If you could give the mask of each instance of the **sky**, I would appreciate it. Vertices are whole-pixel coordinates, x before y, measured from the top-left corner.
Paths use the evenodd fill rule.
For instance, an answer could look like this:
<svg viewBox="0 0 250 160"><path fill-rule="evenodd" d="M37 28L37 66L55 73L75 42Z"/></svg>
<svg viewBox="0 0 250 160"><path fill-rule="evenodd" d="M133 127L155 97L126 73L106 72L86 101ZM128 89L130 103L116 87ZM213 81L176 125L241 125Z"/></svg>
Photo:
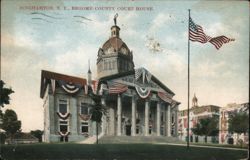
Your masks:
<svg viewBox="0 0 250 160"><path fill-rule="evenodd" d="M191 99L195 93L200 105L217 105L223 107L230 103L242 103L249 102L249 2L245 1L151 1L135 0L113 1L109 0L99 1L82 0L72 1L44 1L40 2L29 0L2 0L1 9L1 79L5 82L7 87L11 87L15 93L11 95L11 104L4 107L4 109L14 109L22 123L22 131L28 131L43 128L43 100L39 97L40 89L41 70L46 70L86 78L88 69L88 59L90 61L93 77L96 77L96 63L98 50L110 36L110 27L114 24L113 19L114 15L118 12L117 24L121 29L120 34L121 38L133 52L135 68L143 67L148 70L175 93L174 99L180 102L179 110L187 109L187 70L188 30L188 9L191 9L191 16L194 22L203 27L204 32L211 37L223 35L236 40L225 44L218 50L210 43L203 44L196 42L190 42L190 91ZM161 52L153 52L147 44L150 38L160 44ZM45 10L41 10L40 6L47 6ZM139 6L141 10L135 9ZM80 16L86 17L87 19L81 18Z"/></svg>

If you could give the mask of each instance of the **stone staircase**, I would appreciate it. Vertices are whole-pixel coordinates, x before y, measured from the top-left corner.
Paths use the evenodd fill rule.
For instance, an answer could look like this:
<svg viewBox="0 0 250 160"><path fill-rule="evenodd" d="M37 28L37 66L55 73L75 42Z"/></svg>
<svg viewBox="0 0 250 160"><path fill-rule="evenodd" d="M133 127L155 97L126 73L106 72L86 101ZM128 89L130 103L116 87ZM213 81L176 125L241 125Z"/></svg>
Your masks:
<svg viewBox="0 0 250 160"><path fill-rule="evenodd" d="M90 137L89 137L82 141L76 143L83 144L92 144L96 143L97 140L95 135L94 135ZM102 138L104 135L104 133L100 133L98 136L98 140Z"/></svg>
<svg viewBox="0 0 250 160"><path fill-rule="evenodd" d="M176 137L172 137L156 136L104 136L100 138L99 141L100 144L104 144L125 143L181 143L183 142Z"/></svg>

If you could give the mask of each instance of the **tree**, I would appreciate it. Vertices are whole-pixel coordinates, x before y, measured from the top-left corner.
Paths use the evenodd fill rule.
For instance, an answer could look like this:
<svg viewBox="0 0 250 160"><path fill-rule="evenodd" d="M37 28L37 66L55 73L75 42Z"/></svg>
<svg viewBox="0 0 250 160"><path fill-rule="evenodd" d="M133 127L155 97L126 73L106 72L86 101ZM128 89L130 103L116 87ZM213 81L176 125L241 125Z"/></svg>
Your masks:
<svg viewBox="0 0 250 160"><path fill-rule="evenodd" d="M4 107L5 104L9 104L10 99L9 95L15 92L10 88L4 88L4 84L5 84L1 79L0 81L0 106Z"/></svg>
<svg viewBox="0 0 250 160"><path fill-rule="evenodd" d="M200 119L198 123L195 127L191 129L194 134L196 135L205 136L205 142L207 142L207 136L217 136L219 132L218 125L218 119L219 121L218 117L213 116L215 117L211 117Z"/></svg>
<svg viewBox="0 0 250 160"><path fill-rule="evenodd" d="M229 117L228 124L229 122L229 129L228 127L229 132L234 133L240 134L244 133L244 134L248 132L249 130L249 115L245 112L238 112L231 114ZM238 140L239 136L238 138L237 136L237 142Z"/></svg>
<svg viewBox="0 0 250 160"><path fill-rule="evenodd" d="M96 142L98 145L98 127L99 125L102 121L102 116L106 114L106 110L105 106L102 105L101 100L101 96L99 95L93 94L92 89L89 94L89 95L94 102L94 104L92 106L93 109L92 110L91 120L95 122L96 122L96 132L97 142Z"/></svg>
<svg viewBox="0 0 250 160"><path fill-rule="evenodd" d="M36 130L32 131L29 133L39 139L39 142L42 142L42 139L43 131L39 130Z"/></svg>
<svg viewBox="0 0 250 160"><path fill-rule="evenodd" d="M7 136L9 136L12 141L13 136L19 131L20 131L21 125L21 121L18 120L17 115L18 114L14 113L16 112L10 109L7 109L4 114L3 116L2 125L2 129L6 131Z"/></svg>

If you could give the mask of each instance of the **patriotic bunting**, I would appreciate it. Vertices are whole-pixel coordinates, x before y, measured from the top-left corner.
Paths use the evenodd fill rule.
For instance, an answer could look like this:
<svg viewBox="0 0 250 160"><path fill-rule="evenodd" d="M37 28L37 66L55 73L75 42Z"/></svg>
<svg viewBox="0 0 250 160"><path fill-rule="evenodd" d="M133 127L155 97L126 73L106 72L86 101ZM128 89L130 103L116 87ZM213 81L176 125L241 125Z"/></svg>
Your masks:
<svg viewBox="0 0 250 160"><path fill-rule="evenodd" d="M211 37L205 34L201 26L194 23L192 19L190 17L189 22L189 40L196 42L195 41L202 43L206 43L209 42L215 46L217 50L218 49L222 46L222 45L231 41L233 41L236 39L232 39L228 38L225 36L224 35L216 37Z"/></svg>
<svg viewBox="0 0 250 160"><path fill-rule="evenodd" d="M158 96L164 101L171 104L173 101L172 99L168 97L166 93L162 92L158 92Z"/></svg>
<svg viewBox="0 0 250 160"><path fill-rule="evenodd" d="M63 120L69 119L68 118L70 115L70 113L67 113L63 114L59 112L57 112L58 117Z"/></svg>
<svg viewBox="0 0 250 160"><path fill-rule="evenodd" d="M92 115L85 115L79 114L79 118L80 116L81 120L86 121L90 120L91 116Z"/></svg>
<svg viewBox="0 0 250 160"><path fill-rule="evenodd" d="M128 90L128 86L124 84L122 84L118 82L113 81L109 81L108 84L108 88L109 94L114 94L126 92Z"/></svg>
<svg viewBox="0 0 250 160"><path fill-rule="evenodd" d="M67 131L68 132L64 133L60 131L58 132L61 136L65 137L69 135L71 133Z"/></svg>
<svg viewBox="0 0 250 160"><path fill-rule="evenodd" d="M135 70L135 79L138 80L141 76L142 78L142 82L145 83L145 77L148 83L151 81L151 77L152 77L151 73L146 70L147 69L141 68L139 68Z"/></svg>
<svg viewBox="0 0 250 160"><path fill-rule="evenodd" d="M135 87L137 92L140 97L145 99L146 98L150 95L150 90L148 88L144 88L136 86Z"/></svg>
<svg viewBox="0 0 250 160"><path fill-rule="evenodd" d="M72 94L76 93L80 90L81 86L79 85L74 84L70 82L68 83L67 83L63 81L58 81L60 86L64 89L63 90L67 92L68 93Z"/></svg>

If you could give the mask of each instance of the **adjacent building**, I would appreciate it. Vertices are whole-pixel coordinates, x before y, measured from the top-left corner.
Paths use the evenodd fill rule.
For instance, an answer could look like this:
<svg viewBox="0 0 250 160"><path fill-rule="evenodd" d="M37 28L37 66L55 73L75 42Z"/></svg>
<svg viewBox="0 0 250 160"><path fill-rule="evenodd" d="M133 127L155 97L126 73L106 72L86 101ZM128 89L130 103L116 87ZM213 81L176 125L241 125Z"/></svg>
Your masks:
<svg viewBox="0 0 250 160"><path fill-rule="evenodd" d="M236 144L237 144L237 140L241 140L242 142L247 143L249 142L249 134L241 134L239 135L235 133L230 133L228 130L229 125L228 121L230 117L230 115L238 112L238 113L240 112L249 114L249 103L235 104L237 103L231 103L225 106L226 107L221 108L220 113L220 120L219 131L220 129L219 136L219 141L221 144L225 144L229 143L229 138L233 138L233 143Z"/></svg>
<svg viewBox="0 0 250 160"><path fill-rule="evenodd" d="M44 101L44 140L47 142L70 141L81 141L86 139L95 135L95 123L90 120L93 101L89 96L90 91L102 96L102 103L107 109L107 114L103 117L102 124L99 126L100 136L110 135L115 136L178 136L178 127L177 123L178 119L178 108L179 102L173 99L175 94L161 81L145 68L134 69L133 54L126 44L120 37L120 28L116 24L116 17L114 18L115 24L111 28L111 37L99 49L97 55L97 72L98 78L93 81L91 70L89 69L87 78L78 77L42 70L41 77L41 83L40 96Z"/></svg>
<svg viewBox="0 0 250 160"><path fill-rule="evenodd" d="M217 117L219 120L220 112L220 108L219 106L211 105L206 105L198 106L198 99L195 94L192 100L192 106L190 109L189 117L190 115L189 122L189 130L190 142L202 142L204 141L204 137L198 136L193 134L191 128L195 128L195 127L199 121L201 119L209 117ZM178 112L178 128L179 138L184 141L188 140L187 139L188 118L188 110L186 109L187 110L182 110ZM217 138L216 138L212 140L212 137L208 137L207 140L208 142L215 141L216 141Z"/></svg>

